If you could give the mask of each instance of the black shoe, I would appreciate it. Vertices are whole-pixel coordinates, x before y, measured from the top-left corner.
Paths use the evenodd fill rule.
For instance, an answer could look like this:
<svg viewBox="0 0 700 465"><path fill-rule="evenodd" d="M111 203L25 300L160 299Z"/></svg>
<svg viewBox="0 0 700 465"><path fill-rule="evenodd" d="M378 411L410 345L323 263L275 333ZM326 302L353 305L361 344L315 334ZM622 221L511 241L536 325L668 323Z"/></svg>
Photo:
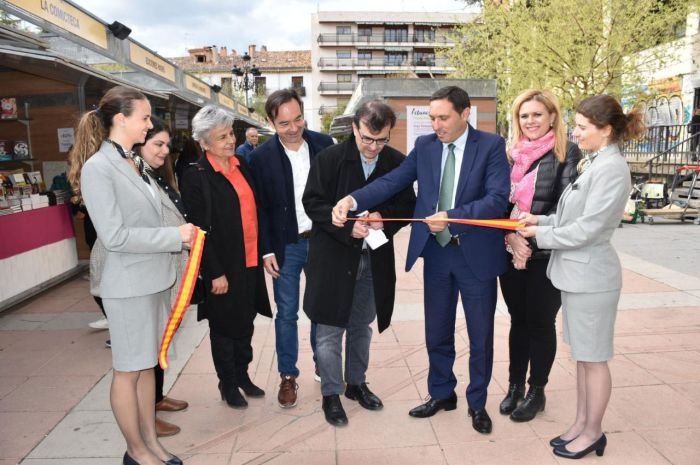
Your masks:
<svg viewBox="0 0 700 465"><path fill-rule="evenodd" d="M128 452L125 452L123 459L123 465L141 465L129 455Z"/></svg>
<svg viewBox="0 0 700 465"><path fill-rule="evenodd" d="M468 411L468 415L472 418L472 425L475 430L480 433L485 434L490 434L492 430L492 422L488 414L485 409L481 409L475 411L469 407Z"/></svg>
<svg viewBox="0 0 700 465"><path fill-rule="evenodd" d="M566 458L573 459L579 459L583 457L591 452L595 450L597 456L603 456L605 448L607 444L607 440L604 433L600 438L588 447L578 452L571 452L566 449L566 444L559 447L555 447L553 451L555 455Z"/></svg>
<svg viewBox="0 0 700 465"><path fill-rule="evenodd" d="M550 440L549 444L553 447L559 447L564 446L572 441L573 441L573 439L567 440L561 438L561 436L558 436Z"/></svg>
<svg viewBox="0 0 700 465"><path fill-rule="evenodd" d="M348 419L341 402L339 395L332 395L328 396L323 396L322 405L326 421L333 426L344 426L348 424Z"/></svg>
<svg viewBox="0 0 700 465"><path fill-rule="evenodd" d="M174 456L170 459L166 461L164 461L165 465L183 465L183 461L178 457L173 455Z"/></svg>
<svg viewBox="0 0 700 465"><path fill-rule="evenodd" d="M246 396L256 398L262 397L265 395L265 391L256 385L252 382L247 374L246 374L239 377L240 381L238 381L238 387L243 390Z"/></svg>
<svg viewBox="0 0 700 465"><path fill-rule="evenodd" d="M512 421L519 422L526 422L532 420L539 412L543 411L545 407L546 399L544 392L544 387L531 385L526 396L524 401L511 413L510 418Z"/></svg>
<svg viewBox="0 0 700 465"><path fill-rule="evenodd" d="M222 400L225 400L230 407L236 409L243 409L247 408L248 404L245 398L241 394L237 386L233 385L229 386L226 386L220 381L218 385Z"/></svg>
<svg viewBox="0 0 700 465"><path fill-rule="evenodd" d="M371 410L379 410L383 408L383 403L375 394L371 392L366 383L362 383L359 385L352 385L348 384L346 388L345 395L347 398L358 401L363 408Z"/></svg>
<svg viewBox="0 0 700 465"><path fill-rule="evenodd" d="M433 399L431 398L425 403L416 407L409 411L410 416L418 418L424 418L433 416L435 414L440 410L450 411L456 409L457 403L457 397L454 391L448 399Z"/></svg>
<svg viewBox="0 0 700 465"><path fill-rule="evenodd" d="M523 384L510 383L508 391L504 399L500 404L499 409L500 413L504 415L508 415L515 410L517 406L519 401L523 400L524 396L525 389Z"/></svg>

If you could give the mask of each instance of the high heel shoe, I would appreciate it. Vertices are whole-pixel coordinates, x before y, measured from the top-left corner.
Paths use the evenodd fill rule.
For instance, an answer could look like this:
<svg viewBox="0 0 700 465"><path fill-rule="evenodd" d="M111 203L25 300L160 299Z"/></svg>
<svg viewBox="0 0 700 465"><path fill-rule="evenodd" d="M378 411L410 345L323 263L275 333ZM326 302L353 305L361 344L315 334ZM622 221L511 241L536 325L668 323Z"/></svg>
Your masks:
<svg viewBox="0 0 700 465"><path fill-rule="evenodd" d="M129 455L128 452L125 452L123 459L123 465L141 465Z"/></svg>
<svg viewBox="0 0 700 465"><path fill-rule="evenodd" d="M549 444L553 447L559 447L564 446L574 440L575 438L568 440L562 439L560 435L550 440Z"/></svg>
<svg viewBox="0 0 700 465"><path fill-rule="evenodd" d="M607 440L604 433L599 439L585 449L578 452L572 452L567 449L566 450L566 446L555 447L553 451L555 455L565 458L574 459L579 459L585 456L591 452L595 450L597 456L603 456L605 448L607 444Z"/></svg>
<svg viewBox="0 0 700 465"><path fill-rule="evenodd" d="M229 389L224 387L221 380L218 385L218 388L221 395L221 399L226 401L226 402L231 408L238 409L243 409L247 408L248 404L246 400L241 394L238 387L234 386Z"/></svg>

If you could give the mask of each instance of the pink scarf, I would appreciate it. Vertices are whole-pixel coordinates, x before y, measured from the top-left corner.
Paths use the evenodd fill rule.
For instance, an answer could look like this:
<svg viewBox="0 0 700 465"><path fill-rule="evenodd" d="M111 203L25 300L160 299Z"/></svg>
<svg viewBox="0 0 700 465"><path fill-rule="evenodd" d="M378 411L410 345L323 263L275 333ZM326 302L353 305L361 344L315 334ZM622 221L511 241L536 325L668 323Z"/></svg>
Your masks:
<svg viewBox="0 0 700 465"><path fill-rule="evenodd" d="M555 140L554 131L552 129L541 138L532 141L523 136L511 150L511 157L514 162L511 173L511 203L515 204L511 217L515 214L516 216L521 212L530 212L532 201L534 195L537 172L537 168L528 173L529 168L538 160L554 148Z"/></svg>

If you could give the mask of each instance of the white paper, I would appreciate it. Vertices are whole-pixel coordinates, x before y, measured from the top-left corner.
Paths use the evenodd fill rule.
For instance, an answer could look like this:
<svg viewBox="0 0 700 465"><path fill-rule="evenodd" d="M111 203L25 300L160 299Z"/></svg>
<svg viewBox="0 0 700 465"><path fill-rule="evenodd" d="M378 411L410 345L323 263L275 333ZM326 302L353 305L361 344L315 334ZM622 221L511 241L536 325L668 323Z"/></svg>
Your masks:
<svg viewBox="0 0 700 465"><path fill-rule="evenodd" d="M58 138L59 152L63 153L68 152L73 145L75 141L73 128L57 128Z"/></svg>
<svg viewBox="0 0 700 465"><path fill-rule="evenodd" d="M370 228L369 233L367 237L365 237L365 241L370 248L374 250L387 243L388 239L382 230L375 230Z"/></svg>

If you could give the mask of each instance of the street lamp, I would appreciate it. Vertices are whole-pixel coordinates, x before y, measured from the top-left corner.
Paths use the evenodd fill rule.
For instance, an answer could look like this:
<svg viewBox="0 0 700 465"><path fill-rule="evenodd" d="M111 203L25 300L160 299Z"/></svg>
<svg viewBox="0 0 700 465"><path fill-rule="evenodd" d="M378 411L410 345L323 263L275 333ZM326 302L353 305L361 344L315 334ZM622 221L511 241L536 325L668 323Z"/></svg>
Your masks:
<svg viewBox="0 0 700 465"><path fill-rule="evenodd" d="M248 91L251 90L255 91L256 86L255 77L262 75L260 71L255 65L250 65L251 57L246 51L242 57L244 64L242 68L236 65L235 65L231 71L235 77L232 84L236 90L241 90L245 93L246 107L249 107L249 100Z"/></svg>

